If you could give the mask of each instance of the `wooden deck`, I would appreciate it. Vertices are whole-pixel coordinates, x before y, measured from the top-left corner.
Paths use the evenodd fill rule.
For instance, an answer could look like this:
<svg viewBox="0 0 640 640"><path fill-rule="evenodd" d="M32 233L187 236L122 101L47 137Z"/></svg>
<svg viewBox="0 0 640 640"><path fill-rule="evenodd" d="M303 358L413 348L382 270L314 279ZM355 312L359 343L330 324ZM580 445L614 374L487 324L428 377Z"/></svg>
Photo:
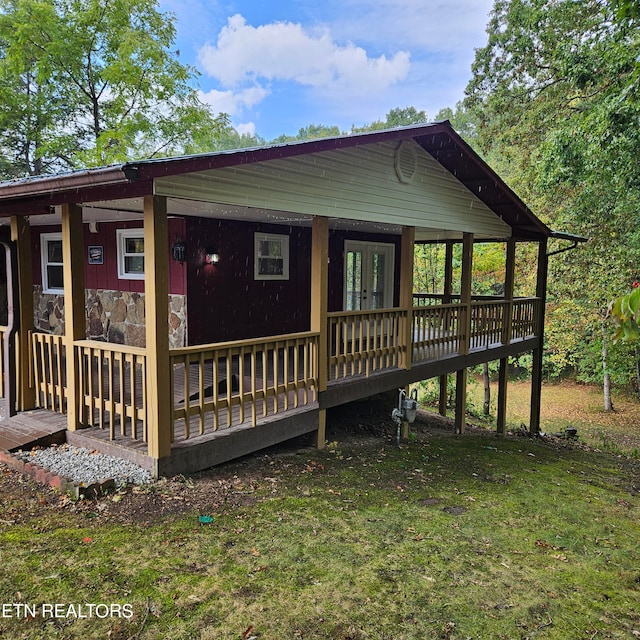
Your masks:
<svg viewBox="0 0 640 640"><path fill-rule="evenodd" d="M317 431L325 409L480 364L540 348L539 338L535 335L540 307L539 299L520 299L514 302L494 301L473 303L468 307L456 304L412 308L411 315L404 309L329 314L325 371L321 372L318 332L306 332L170 350L170 455L150 456L147 443L148 418L154 414L147 397L147 350L87 340L74 341L74 355L78 363L79 422L88 426L66 434L68 442L134 461L157 475L201 470L300 435ZM33 333L34 382L40 410L22 414L0 429L0 446L11 450L49 437L54 433L59 440L65 435L67 392L66 368L67 348L59 336ZM319 375L325 376L326 389L319 393Z"/></svg>
<svg viewBox="0 0 640 640"><path fill-rule="evenodd" d="M51 412L45 409L37 409L17 414L7 420L4 416L4 399L0 399L0 409L2 413L0 419L0 448L9 452L38 445L45 446L55 443L60 444L65 442L65 434L67 425L66 416Z"/></svg>

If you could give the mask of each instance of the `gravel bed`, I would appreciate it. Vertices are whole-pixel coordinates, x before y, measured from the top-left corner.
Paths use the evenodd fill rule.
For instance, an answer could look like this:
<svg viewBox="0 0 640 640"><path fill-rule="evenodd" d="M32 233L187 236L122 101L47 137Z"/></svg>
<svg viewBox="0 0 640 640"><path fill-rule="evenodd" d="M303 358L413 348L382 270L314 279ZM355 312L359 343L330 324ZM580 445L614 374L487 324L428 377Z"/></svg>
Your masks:
<svg viewBox="0 0 640 640"><path fill-rule="evenodd" d="M26 462L30 462L40 467L69 479L74 482L87 485L113 479L117 485L128 483L140 485L152 482L151 474L134 463L118 458L65 444L63 445L14 453L15 456Z"/></svg>

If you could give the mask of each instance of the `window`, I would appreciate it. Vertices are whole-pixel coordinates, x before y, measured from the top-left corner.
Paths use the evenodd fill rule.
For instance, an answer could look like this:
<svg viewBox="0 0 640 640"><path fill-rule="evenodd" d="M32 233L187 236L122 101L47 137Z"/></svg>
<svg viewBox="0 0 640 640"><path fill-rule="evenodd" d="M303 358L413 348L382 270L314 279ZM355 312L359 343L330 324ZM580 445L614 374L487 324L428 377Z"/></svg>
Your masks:
<svg viewBox="0 0 640 640"><path fill-rule="evenodd" d="M255 233L255 280L289 280L289 236L273 234Z"/></svg>
<svg viewBox="0 0 640 640"><path fill-rule="evenodd" d="M118 275L119 279L144 279L144 235L142 229L121 229L116 231L117 239Z"/></svg>
<svg viewBox="0 0 640 640"><path fill-rule="evenodd" d="M63 268L62 233L43 233L41 236L41 254L42 284L44 293L63 293L64 289Z"/></svg>

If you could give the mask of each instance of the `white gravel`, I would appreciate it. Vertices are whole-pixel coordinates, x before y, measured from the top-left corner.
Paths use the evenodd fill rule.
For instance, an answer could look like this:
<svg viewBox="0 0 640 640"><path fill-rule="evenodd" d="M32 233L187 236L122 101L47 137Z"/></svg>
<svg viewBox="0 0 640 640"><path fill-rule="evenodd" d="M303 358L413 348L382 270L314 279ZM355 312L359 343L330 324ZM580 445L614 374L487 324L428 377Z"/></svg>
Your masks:
<svg viewBox="0 0 640 640"><path fill-rule="evenodd" d="M88 485L113 479L118 486L127 483L134 484L146 484L152 481L151 474L134 463L115 457L99 453L86 449L65 444L63 445L14 453L15 456L80 484Z"/></svg>

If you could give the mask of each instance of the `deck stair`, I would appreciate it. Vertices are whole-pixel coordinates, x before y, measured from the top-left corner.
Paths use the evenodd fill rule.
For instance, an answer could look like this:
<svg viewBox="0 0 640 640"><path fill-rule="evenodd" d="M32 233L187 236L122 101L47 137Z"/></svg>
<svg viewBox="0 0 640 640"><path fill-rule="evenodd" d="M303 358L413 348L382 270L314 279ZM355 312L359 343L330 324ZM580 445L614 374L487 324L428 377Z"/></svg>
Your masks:
<svg viewBox="0 0 640 640"><path fill-rule="evenodd" d="M38 409L18 414L10 418L0 417L0 449L10 452L22 449L30 449L36 446L48 446L52 444L61 444L65 442L66 425L66 416L42 409ZM5 404L2 399L0 403Z"/></svg>

